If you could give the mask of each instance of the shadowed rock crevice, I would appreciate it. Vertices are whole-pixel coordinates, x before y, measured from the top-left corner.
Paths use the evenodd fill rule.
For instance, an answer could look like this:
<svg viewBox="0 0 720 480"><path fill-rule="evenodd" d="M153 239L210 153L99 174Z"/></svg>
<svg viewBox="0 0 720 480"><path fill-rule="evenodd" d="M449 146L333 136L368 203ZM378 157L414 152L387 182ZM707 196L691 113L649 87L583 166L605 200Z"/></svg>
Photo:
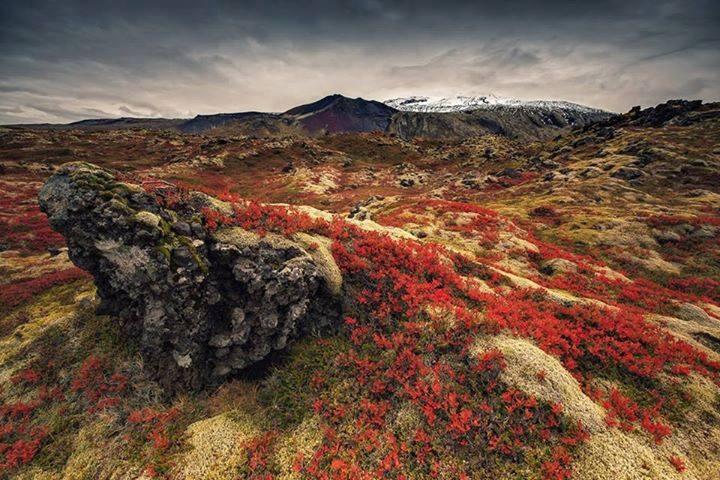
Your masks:
<svg viewBox="0 0 720 480"><path fill-rule="evenodd" d="M333 327L340 316L340 303L336 282L331 286L326 272L336 266L321 265L304 247L303 243L275 235L260 236L236 227L210 231L202 225L200 211L216 200L195 192L171 209L161 207L155 198L139 187L119 182L108 172L92 165L75 163L66 165L50 178L40 192L40 204L53 228L65 236L73 263L93 274L101 302L100 311L121 319L126 333L138 343L147 370L169 391L200 388L214 384L282 349L297 336Z"/></svg>

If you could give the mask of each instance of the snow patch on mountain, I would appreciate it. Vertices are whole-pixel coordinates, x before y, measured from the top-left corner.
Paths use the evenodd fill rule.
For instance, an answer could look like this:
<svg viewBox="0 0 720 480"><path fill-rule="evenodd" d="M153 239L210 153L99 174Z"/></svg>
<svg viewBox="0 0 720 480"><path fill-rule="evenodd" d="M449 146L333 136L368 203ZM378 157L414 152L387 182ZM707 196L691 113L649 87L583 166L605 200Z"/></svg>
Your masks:
<svg viewBox="0 0 720 480"><path fill-rule="evenodd" d="M543 109L559 109L587 113L599 113L605 111L566 101L550 101L546 100L526 101L501 97L490 94L479 96L465 96L459 95L447 97L413 96L390 99L383 103L400 111L425 112L453 112L484 109L489 110L504 107L529 107Z"/></svg>

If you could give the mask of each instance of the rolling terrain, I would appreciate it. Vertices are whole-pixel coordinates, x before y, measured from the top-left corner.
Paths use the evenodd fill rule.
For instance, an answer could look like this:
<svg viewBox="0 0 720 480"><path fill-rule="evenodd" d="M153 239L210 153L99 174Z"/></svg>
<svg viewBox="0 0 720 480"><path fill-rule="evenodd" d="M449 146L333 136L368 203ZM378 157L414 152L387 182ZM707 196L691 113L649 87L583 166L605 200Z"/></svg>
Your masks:
<svg viewBox="0 0 720 480"><path fill-rule="evenodd" d="M486 110L408 113L380 103L334 96L278 114L255 113L201 116L188 120L0 128L0 477L35 479L373 478L715 479L720 469L720 104L675 101L618 115L563 112L502 105ZM249 281L259 271L269 286L280 276L302 292L291 300L278 300L272 287L258 287L290 324L298 318L287 305L318 305L329 324L289 327L277 342L277 318L246 303ZM237 338L238 309L258 315L250 337ZM157 329L159 315L177 320ZM197 314L203 326L182 324ZM206 287L200 300L186 292ZM268 343L261 353L247 348Z"/></svg>

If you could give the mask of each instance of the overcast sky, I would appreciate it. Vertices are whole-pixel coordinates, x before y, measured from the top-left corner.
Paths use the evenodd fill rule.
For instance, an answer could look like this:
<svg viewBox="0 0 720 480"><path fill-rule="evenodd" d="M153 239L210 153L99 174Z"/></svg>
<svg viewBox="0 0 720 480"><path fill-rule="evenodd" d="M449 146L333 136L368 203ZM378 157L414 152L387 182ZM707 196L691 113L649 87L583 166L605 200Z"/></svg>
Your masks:
<svg viewBox="0 0 720 480"><path fill-rule="evenodd" d="M2 0L0 7L0 123L73 121L86 118L128 116L190 117L196 114L253 110L280 111L334 93L380 100L409 95L493 94L515 98L567 100L615 111L625 111L634 105L650 106L674 97L720 100L720 0L578 1L428 1L330 0L202 2L178 0L170 2L120 1L105 2Z"/></svg>

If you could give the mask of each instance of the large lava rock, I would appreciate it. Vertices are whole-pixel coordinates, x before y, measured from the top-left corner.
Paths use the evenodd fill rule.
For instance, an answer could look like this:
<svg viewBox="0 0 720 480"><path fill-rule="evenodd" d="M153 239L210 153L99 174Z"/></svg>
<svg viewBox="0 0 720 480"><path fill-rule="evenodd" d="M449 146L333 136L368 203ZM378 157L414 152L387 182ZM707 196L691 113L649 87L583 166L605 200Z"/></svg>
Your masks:
<svg viewBox="0 0 720 480"><path fill-rule="evenodd" d="M261 236L238 228L222 228L212 233L202 225L200 212L203 207L223 208L221 202L197 192L173 208L162 208L157 201L140 187L119 182L111 173L86 163L66 164L46 182L39 194L41 208L48 216L52 227L66 237L72 262L93 274L101 302L100 311L120 318L127 332L138 342L147 370L168 390L193 389L218 383L229 375L266 358L271 352L284 348L293 337L334 326L339 316L339 271L325 248L307 248L311 240L292 239L271 235Z"/></svg>

